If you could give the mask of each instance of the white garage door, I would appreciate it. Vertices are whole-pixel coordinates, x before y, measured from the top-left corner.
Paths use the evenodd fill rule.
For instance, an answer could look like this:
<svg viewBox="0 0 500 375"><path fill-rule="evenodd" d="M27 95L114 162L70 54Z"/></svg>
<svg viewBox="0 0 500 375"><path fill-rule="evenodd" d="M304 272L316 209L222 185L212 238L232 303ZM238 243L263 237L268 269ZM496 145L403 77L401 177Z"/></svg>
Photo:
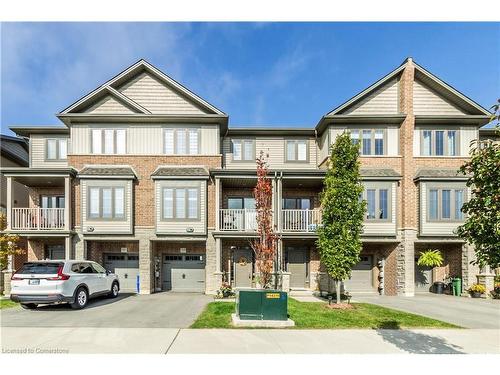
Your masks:
<svg viewBox="0 0 500 375"><path fill-rule="evenodd" d="M372 278L372 256L361 256L359 261L353 268L351 274L351 279L344 282L344 289L349 292L373 292L374 290Z"/></svg>
<svg viewBox="0 0 500 375"><path fill-rule="evenodd" d="M137 292L137 280L139 273L139 256L136 254L105 254L105 268L118 275L120 286L120 290L123 292L133 293Z"/></svg>
<svg viewBox="0 0 500 375"><path fill-rule="evenodd" d="M178 292L199 292L203 293L205 290L205 255L189 255L165 255L163 258L163 290Z"/></svg>

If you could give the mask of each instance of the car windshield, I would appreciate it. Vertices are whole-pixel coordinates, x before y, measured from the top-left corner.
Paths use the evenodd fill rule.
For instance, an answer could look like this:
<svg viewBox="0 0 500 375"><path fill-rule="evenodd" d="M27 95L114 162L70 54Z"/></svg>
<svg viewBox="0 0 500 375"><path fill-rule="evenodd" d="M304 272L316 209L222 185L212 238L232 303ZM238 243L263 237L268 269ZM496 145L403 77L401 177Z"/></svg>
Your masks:
<svg viewBox="0 0 500 375"><path fill-rule="evenodd" d="M63 263L27 263L16 273L21 274L57 274L59 266L63 266Z"/></svg>

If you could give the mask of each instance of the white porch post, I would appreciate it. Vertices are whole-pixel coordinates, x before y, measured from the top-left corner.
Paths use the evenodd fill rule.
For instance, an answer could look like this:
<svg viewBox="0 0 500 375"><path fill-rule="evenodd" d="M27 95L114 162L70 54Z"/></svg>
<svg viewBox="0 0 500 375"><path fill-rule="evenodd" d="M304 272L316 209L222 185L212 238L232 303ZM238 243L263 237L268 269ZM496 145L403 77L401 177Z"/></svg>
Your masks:
<svg viewBox="0 0 500 375"><path fill-rule="evenodd" d="M65 191L65 203L64 216L65 230L70 230L71 207L71 180L69 176L64 178L65 179L64 183Z"/></svg>
<svg viewBox="0 0 500 375"><path fill-rule="evenodd" d="M71 236L67 236L66 238L65 236L65 260L70 260L72 257L72 238Z"/></svg>
<svg viewBox="0 0 500 375"><path fill-rule="evenodd" d="M6 211L7 209L6 215L7 225L6 230L11 230L12 216L12 205L13 201L12 190L12 177L6 177L7 187L6 191L7 199L7 204Z"/></svg>
<svg viewBox="0 0 500 375"><path fill-rule="evenodd" d="M220 230L220 211L219 213L220 205L220 179L216 177L215 180L215 209L216 221L215 230L218 231Z"/></svg>

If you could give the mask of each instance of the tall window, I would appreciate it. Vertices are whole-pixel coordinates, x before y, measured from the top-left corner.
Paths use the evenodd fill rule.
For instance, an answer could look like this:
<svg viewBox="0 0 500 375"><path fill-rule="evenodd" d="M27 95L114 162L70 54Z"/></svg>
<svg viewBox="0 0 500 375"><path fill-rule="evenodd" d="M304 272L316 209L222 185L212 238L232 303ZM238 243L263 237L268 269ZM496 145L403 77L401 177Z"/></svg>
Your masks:
<svg viewBox="0 0 500 375"><path fill-rule="evenodd" d="M166 187L162 189L162 220L181 219L199 219L199 209L200 189L196 187L182 188L174 188Z"/></svg>
<svg viewBox="0 0 500 375"><path fill-rule="evenodd" d="M200 153L199 133L199 129L194 128L190 128L186 129L180 128L172 129L174 128L164 129L164 154L181 155L195 155Z"/></svg>
<svg viewBox="0 0 500 375"><path fill-rule="evenodd" d="M46 139L46 159L50 161L51 160L63 160L67 159L67 139Z"/></svg>
<svg viewBox="0 0 500 375"><path fill-rule="evenodd" d="M286 140L286 161L293 162L307 162L307 151L308 147L307 140Z"/></svg>
<svg viewBox="0 0 500 375"><path fill-rule="evenodd" d="M367 203L366 219L370 221L371 220L389 220L390 218L389 209L390 211L390 187L386 185L387 186L381 186L369 185L365 190L363 194L363 199L365 199Z"/></svg>
<svg viewBox="0 0 500 375"><path fill-rule="evenodd" d="M359 144L361 136L361 147L360 151L361 155L385 155L385 129L364 129L362 130L354 129L350 131L351 139L354 144Z"/></svg>
<svg viewBox="0 0 500 375"><path fill-rule="evenodd" d="M92 129L91 134L92 154L126 154L126 129Z"/></svg>
<svg viewBox="0 0 500 375"><path fill-rule="evenodd" d="M455 156L459 154L458 131L456 130L422 130L421 141L421 156Z"/></svg>
<svg viewBox="0 0 500 375"><path fill-rule="evenodd" d="M463 214L461 211L464 201L465 189L439 188L430 188L428 191L428 201L427 205L428 215L428 220L433 221L448 221L463 220Z"/></svg>
<svg viewBox="0 0 500 375"><path fill-rule="evenodd" d="M238 161L255 161L255 141L252 139L233 139L232 142L233 160Z"/></svg>
<svg viewBox="0 0 500 375"><path fill-rule="evenodd" d="M125 218L125 187L90 187L88 195L89 204L88 213L88 219L120 220Z"/></svg>

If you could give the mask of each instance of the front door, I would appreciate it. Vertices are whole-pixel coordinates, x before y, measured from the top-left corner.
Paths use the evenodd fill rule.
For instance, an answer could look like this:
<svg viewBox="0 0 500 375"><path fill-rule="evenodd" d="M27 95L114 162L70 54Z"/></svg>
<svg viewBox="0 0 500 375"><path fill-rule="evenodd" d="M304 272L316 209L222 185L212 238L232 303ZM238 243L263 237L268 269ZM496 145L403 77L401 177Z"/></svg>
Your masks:
<svg viewBox="0 0 500 375"><path fill-rule="evenodd" d="M234 250L234 256L233 254L234 273L235 287L240 288L248 288L252 287L252 268L253 256L252 250L248 248Z"/></svg>
<svg viewBox="0 0 500 375"><path fill-rule="evenodd" d="M306 283L307 273L307 267L306 248L296 248L288 247L287 250L287 254L288 272L290 272L290 288L304 288Z"/></svg>
<svg viewBox="0 0 500 375"><path fill-rule="evenodd" d="M429 292L432 282L433 282L432 277L432 267L419 266L417 263L419 258L415 258L415 266L414 270L415 278L415 288L416 292Z"/></svg>

